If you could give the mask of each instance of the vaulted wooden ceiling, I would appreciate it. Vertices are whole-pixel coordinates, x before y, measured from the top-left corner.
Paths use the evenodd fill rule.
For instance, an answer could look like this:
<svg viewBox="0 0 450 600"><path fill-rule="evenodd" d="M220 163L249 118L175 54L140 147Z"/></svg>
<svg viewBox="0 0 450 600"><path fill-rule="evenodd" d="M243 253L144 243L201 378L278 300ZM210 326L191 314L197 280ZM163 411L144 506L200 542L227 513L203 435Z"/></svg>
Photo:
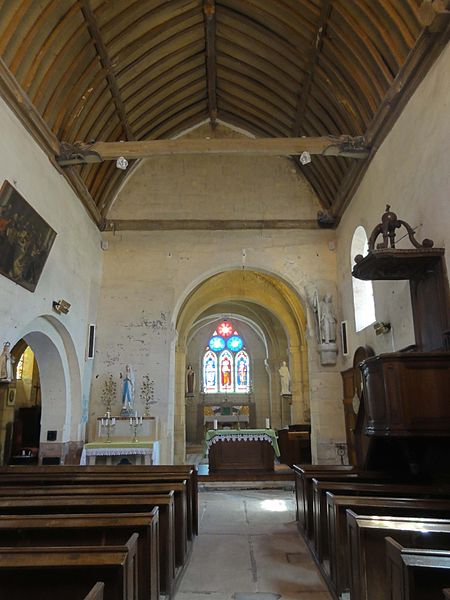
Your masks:
<svg viewBox="0 0 450 600"><path fill-rule="evenodd" d="M52 158L59 154L61 143L169 138L209 118L213 124L216 119L236 125L260 137L289 137L335 135L364 136L372 151L367 159L314 156L311 163L301 168L327 210L338 217L342 213L373 155L407 100L449 38L449 2L445 0L0 0L0 92ZM117 169L112 161L63 169L98 225L106 218L114 195L128 173Z"/></svg>

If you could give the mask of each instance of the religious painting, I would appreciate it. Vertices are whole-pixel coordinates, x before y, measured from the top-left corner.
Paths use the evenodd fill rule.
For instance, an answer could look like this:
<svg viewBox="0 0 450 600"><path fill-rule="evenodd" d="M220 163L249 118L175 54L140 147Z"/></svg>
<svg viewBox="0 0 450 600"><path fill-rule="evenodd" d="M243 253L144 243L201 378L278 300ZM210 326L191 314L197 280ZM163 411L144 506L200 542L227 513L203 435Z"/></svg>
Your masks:
<svg viewBox="0 0 450 600"><path fill-rule="evenodd" d="M30 291L34 292L57 233L52 229L9 182L5 181L0 191L0 273L6 277Z"/></svg>

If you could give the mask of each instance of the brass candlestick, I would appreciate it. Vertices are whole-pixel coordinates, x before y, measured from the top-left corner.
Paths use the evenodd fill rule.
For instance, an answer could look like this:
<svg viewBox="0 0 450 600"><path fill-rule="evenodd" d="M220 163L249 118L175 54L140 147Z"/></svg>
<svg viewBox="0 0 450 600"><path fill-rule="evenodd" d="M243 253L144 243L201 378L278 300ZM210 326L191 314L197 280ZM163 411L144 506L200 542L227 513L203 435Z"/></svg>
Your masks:
<svg viewBox="0 0 450 600"><path fill-rule="evenodd" d="M140 427L142 427L142 416L137 418L137 416L133 418L130 418L130 429L131 427L133 433L133 437L132 441L133 443L137 443L139 441L137 436L137 432Z"/></svg>
<svg viewBox="0 0 450 600"><path fill-rule="evenodd" d="M107 436L106 443L111 443L111 430L115 428L116 422L115 418L113 416L112 419L109 415L104 418L102 418L102 420L101 424L104 429L106 429L106 434Z"/></svg>

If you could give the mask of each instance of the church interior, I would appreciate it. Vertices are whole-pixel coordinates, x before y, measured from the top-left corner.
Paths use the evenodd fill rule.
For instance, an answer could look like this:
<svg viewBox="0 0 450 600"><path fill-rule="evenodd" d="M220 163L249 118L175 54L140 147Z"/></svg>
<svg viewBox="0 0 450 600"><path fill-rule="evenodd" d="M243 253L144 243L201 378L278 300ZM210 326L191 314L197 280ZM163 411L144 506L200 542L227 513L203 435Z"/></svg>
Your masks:
<svg viewBox="0 0 450 600"><path fill-rule="evenodd" d="M450 291L450 0L0 0L0 588L6 600L47 599L52 593L74 600L263 600L441 600L450 598Z"/></svg>

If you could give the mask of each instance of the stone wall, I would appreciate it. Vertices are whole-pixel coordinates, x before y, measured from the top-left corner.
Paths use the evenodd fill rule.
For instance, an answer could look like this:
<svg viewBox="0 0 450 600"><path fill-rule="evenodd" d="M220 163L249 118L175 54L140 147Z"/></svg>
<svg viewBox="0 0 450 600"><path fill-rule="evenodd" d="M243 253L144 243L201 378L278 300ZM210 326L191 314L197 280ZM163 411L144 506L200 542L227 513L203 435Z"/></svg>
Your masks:
<svg viewBox="0 0 450 600"><path fill-rule="evenodd" d="M46 373L46 380L43 384L41 441L46 440L46 430L57 430L57 445L71 441L82 440L88 415L91 361L86 362L85 355L88 322L95 323L101 267L100 234L66 181L55 169L6 105L0 100L0 185L7 179L25 199L56 232L56 238L36 289L33 293L0 275L0 322L1 340L9 340L12 346L23 337L34 335L41 349L38 364ZM64 373L57 385L53 385L52 367L43 364L51 354L46 354L44 339L57 350ZM52 302L61 298L71 303L70 314L58 316L52 309Z"/></svg>

